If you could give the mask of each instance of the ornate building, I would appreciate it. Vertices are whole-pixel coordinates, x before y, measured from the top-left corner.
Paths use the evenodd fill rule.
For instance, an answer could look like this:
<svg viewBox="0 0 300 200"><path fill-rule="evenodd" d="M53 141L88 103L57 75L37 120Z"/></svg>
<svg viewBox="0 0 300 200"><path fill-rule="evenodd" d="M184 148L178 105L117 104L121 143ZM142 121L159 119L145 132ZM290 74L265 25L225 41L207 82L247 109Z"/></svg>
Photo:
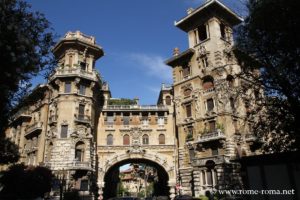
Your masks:
<svg viewBox="0 0 300 200"><path fill-rule="evenodd" d="M66 190L78 190L81 195L90 200L97 197L106 199L115 195L117 184L115 177L117 168L126 163L134 162L148 164L157 169L158 180L157 195L169 195L172 199L175 195L175 184L181 184L181 193L197 196L209 191L242 185L239 174L239 165L231 160L241 156L255 154L258 141L251 132L251 121L247 120L247 113L252 102L245 102L238 94L239 88L245 83L237 76L241 71L232 50L233 42L233 27L243 21L241 18L217 0L211 0L194 10L189 8L187 16L176 22L175 26L186 32L188 36L189 48L181 53L178 48L174 49L173 57L165 62L173 68L173 82L171 86L162 85L156 106L139 105L137 100L125 104L122 100L112 99L108 84L102 80L95 68L95 61L104 55L102 48L95 43L95 38L78 32L69 32L54 47L53 52L58 61L58 65L54 72L49 76L48 83L37 87L28 98L28 103L22 106L12 119L6 134L19 146L22 157L20 162L30 165L43 165L49 167L58 178L64 178ZM52 196L57 195L54 187Z"/></svg>
<svg viewBox="0 0 300 200"><path fill-rule="evenodd" d="M178 176L183 189L183 193L197 196L202 195L208 190L232 188L242 187L242 185L239 173L239 165L230 161L238 157L255 153L255 149L250 147L256 142L256 138L251 133L251 123L247 118L247 112L249 108L249 102L245 102L239 94L243 84L246 83L239 76L241 69L236 60L232 50L233 44L233 27L242 22L241 18L223 4L216 0L212 0L197 8L188 10L188 15L177 22L174 25L188 34L189 48L183 52L179 52L178 48L174 49L173 57L167 60L166 63L173 68L173 87L176 124L178 132L178 157L179 161Z"/></svg>

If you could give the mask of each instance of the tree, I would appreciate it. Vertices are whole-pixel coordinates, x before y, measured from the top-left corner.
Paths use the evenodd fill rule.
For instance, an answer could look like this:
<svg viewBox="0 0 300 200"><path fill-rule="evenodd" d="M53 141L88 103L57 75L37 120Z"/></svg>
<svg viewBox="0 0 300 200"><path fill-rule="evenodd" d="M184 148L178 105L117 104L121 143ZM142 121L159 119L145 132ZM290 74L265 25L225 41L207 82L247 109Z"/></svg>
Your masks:
<svg viewBox="0 0 300 200"><path fill-rule="evenodd" d="M267 142L265 146L265 151L282 151L299 149L299 138L300 130L299 126L300 116L300 100L299 96L300 90L300 28L300 17L299 13L300 5L300 0L249 0L248 5L249 14L244 23L238 30L237 40L235 53L244 71L242 77L248 81L248 89L252 91L256 99L256 106L252 110L252 114L260 113L260 117L254 122L254 129L253 131L266 138ZM265 95L259 95L263 90Z"/></svg>
<svg viewBox="0 0 300 200"><path fill-rule="evenodd" d="M4 172L0 179L0 184L2 188L0 192L0 199L28 199L40 197L44 197L44 193L50 192L51 188L51 184L53 176L51 172L48 168L37 166L39 167L26 166L22 164L17 164L19 165L14 165L9 168L8 171Z"/></svg>
<svg viewBox="0 0 300 200"><path fill-rule="evenodd" d="M54 43L53 40L54 36L50 27L49 23L42 13L30 11L30 6L24 0L0 0L0 60L1 64L0 71L0 89L1 93L0 98L0 141L5 137L4 131L8 124L12 109L22 98L27 92L30 86L29 81L32 77L38 75L42 70L45 75L52 70L54 63L51 52L51 47ZM0 150L0 163L2 163L1 156L7 152L1 152L2 148Z"/></svg>

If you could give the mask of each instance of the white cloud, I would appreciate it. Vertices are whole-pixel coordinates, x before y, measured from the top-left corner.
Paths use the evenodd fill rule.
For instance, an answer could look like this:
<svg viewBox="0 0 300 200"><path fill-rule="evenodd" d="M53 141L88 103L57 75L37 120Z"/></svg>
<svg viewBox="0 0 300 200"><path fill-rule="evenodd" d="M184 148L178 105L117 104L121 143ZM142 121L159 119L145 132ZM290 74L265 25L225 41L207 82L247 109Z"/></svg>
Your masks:
<svg viewBox="0 0 300 200"><path fill-rule="evenodd" d="M168 66L164 64L164 60L166 60L162 57L157 55L149 55L141 53L132 53L128 55L128 59L129 59L135 63L135 66L140 68L141 69L145 70L148 75L157 77L158 78L159 78L167 83L171 83L172 81L172 72L171 67Z"/></svg>

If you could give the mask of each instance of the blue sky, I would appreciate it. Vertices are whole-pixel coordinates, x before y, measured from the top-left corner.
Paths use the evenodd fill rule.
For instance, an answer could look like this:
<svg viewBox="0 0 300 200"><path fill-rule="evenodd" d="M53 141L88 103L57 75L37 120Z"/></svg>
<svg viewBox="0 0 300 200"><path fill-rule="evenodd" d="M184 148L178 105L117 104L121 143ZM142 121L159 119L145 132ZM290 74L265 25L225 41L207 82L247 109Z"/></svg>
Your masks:
<svg viewBox="0 0 300 200"><path fill-rule="evenodd" d="M105 56L100 59L96 62L96 68L102 76L109 84L113 97L133 98L138 97L141 104L156 104L157 99L160 89L161 83L172 84L172 78L171 68L163 64L167 58L172 57L172 51L175 47L179 47L181 51L187 49L188 45L187 36L185 33L174 26L174 21L177 21L186 15L186 10L191 7L196 8L205 0L83 0L27 0L32 6L32 10L39 11L45 14L46 18L50 21L56 34L63 37L66 32L79 30L85 34L95 36L97 42L104 50ZM245 12L242 2L245 0L223 0L222 2L240 14ZM35 78L32 84L42 83L46 81L39 78Z"/></svg>

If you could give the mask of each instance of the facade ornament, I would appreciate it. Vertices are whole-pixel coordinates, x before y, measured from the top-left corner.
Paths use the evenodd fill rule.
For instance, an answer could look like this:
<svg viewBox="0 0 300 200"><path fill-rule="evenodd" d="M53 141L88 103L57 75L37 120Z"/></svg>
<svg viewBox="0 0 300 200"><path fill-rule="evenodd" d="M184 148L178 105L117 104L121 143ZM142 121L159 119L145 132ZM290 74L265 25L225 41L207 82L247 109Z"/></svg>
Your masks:
<svg viewBox="0 0 300 200"><path fill-rule="evenodd" d="M145 154L146 150L145 150L139 145L133 145L130 149L126 151L126 153L131 154Z"/></svg>
<svg viewBox="0 0 300 200"><path fill-rule="evenodd" d="M80 78L76 77L75 80L74 80L76 85L78 85L80 82Z"/></svg>
<svg viewBox="0 0 300 200"><path fill-rule="evenodd" d="M198 48L199 57L203 57L207 55L207 51L204 45L200 45L199 50Z"/></svg>

